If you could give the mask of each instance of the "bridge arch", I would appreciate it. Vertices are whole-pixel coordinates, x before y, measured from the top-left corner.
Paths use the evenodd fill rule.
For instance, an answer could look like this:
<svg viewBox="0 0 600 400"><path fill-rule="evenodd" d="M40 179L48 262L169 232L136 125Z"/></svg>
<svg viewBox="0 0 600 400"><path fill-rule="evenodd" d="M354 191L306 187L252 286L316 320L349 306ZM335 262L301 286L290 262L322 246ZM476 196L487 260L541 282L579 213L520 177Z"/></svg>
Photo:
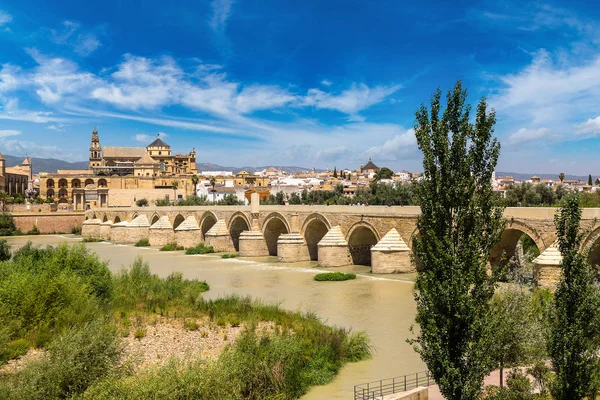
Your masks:
<svg viewBox="0 0 600 400"><path fill-rule="evenodd" d="M502 233L500 240L490 251L489 260L491 266L494 267L506 264L513 256L517 255L517 247L520 241L522 243L532 242L537 248L537 253L543 252L547 247L543 240L536 230L524 222L516 220L510 220Z"/></svg>
<svg viewBox="0 0 600 400"><path fill-rule="evenodd" d="M249 231L251 224L248 218L245 213L241 212L235 212L231 217L229 221L229 228L228 228L235 250L239 252L239 237L243 231Z"/></svg>
<svg viewBox="0 0 600 400"><path fill-rule="evenodd" d="M319 213L315 213L309 215L305 220L301 231L307 245L309 254L311 260L318 260L318 244L325 235L331 228L331 224L326 217Z"/></svg>
<svg viewBox="0 0 600 400"><path fill-rule="evenodd" d="M92 219L94 220L97 219L97 216L95 212L94 214L93 212L91 220Z"/></svg>
<svg viewBox="0 0 600 400"><path fill-rule="evenodd" d="M108 217L107 214L104 214L104 216L102 220L102 222L106 222L108 221Z"/></svg>
<svg viewBox="0 0 600 400"><path fill-rule="evenodd" d="M277 255L277 243L278 239L281 234L286 234L290 232L289 224L283 215L279 213L275 212L268 215L265 220L263 224L263 235L265 239L269 253L272 257Z"/></svg>
<svg viewBox="0 0 600 400"><path fill-rule="evenodd" d="M173 224L173 229L176 229L179 225L185 221L185 217L184 217L180 214L178 214L175 218Z"/></svg>
<svg viewBox="0 0 600 400"><path fill-rule="evenodd" d="M211 211L208 211L204 212L199 220L199 226L201 230L202 236L203 241L204 239L206 234L218 220L218 217Z"/></svg>
<svg viewBox="0 0 600 400"><path fill-rule="evenodd" d="M581 250L584 252L587 252L587 256L588 260L592 266L596 265L600 265L600 226L592 230L585 238L581 246Z"/></svg>
<svg viewBox="0 0 600 400"><path fill-rule="evenodd" d="M154 213L151 218L150 223L151 226L155 224L155 223L159 221L160 217L160 215L156 213Z"/></svg>
<svg viewBox="0 0 600 400"><path fill-rule="evenodd" d="M118 216L115 216L114 220L114 224L120 223L121 222L121 218L117 215Z"/></svg>
<svg viewBox="0 0 600 400"><path fill-rule="evenodd" d="M139 216L138 212L134 212L131 218L132 221L138 217Z"/></svg>
<svg viewBox="0 0 600 400"><path fill-rule="evenodd" d="M380 240L380 236L376 229L370 224L364 221L361 221L354 224L350 229L347 236L348 247L349 249L353 264L358 265L364 265L371 266L371 247L375 245Z"/></svg>

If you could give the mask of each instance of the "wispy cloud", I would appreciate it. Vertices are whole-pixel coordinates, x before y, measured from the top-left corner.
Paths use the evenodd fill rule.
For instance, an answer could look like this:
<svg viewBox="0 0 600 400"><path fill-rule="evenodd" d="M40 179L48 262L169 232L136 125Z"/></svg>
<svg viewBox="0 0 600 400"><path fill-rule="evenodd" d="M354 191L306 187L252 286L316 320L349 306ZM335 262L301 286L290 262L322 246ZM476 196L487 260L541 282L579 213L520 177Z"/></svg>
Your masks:
<svg viewBox="0 0 600 400"><path fill-rule="evenodd" d="M81 24L77 22L67 20L63 22L63 30L58 30L50 29L51 37L54 42L58 44L67 45L73 48L76 53L82 56L87 56L99 48L102 44L95 33L91 32L81 32Z"/></svg>
<svg viewBox="0 0 600 400"><path fill-rule="evenodd" d="M10 23L13 19L12 15L2 10L0 10L0 27L1 27Z"/></svg>
<svg viewBox="0 0 600 400"><path fill-rule="evenodd" d="M5 137L19 135L21 134L21 131L15 130L0 130L0 137Z"/></svg>
<svg viewBox="0 0 600 400"><path fill-rule="evenodd" d="M575 129L576 135L591 135L593 136L600 135L600 116L588 119L586 122L576 125Z"/></svg>
<svg viewBox="0 0 600 400"><path fill-rule="evenodd" d="M213 0L211 4L212 9L213 13L209 23L210 26L214 31L221 32L225 30L227 21L231 13L231 9L233 4L233 0Z"/></svg>
<svg viewBox="0 0 600 400"><path fill-rule="evenodd" d="M513 133L509 135L507 140L507 144L512 145L516 145L540 139L547 138L551 135L551 131L547 128L529 129L525 128L521 128Z"/></svg>
<svg viewBox="0 0 600 400"><path fill-rule="evenodd" d="M150 143L152 139L150 135L146 134L137 134L134 136L134 140L140 142L146 143Z"/></svg>

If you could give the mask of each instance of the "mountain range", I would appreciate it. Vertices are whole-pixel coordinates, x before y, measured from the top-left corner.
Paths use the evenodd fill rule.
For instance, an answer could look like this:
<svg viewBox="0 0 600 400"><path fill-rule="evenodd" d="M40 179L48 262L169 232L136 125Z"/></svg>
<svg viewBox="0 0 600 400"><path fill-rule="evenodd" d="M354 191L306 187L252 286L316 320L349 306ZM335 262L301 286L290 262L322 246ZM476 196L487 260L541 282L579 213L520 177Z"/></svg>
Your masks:
<svg viewBox="0 0 600 400"><path fill-rule="evenodd" d="M506 172L502 172L496 171L496 177L511 176L518 181L530 180L533 175L538 176L542 180L546 179L550 179L555 181L559 180L559 173L550 174L552 173L528 173ZM565 180L580 180L584 182L588 182L588 176L578 175L573 175L565 174ZM593 181L599 176L596 175L592 175Z"/></svg>

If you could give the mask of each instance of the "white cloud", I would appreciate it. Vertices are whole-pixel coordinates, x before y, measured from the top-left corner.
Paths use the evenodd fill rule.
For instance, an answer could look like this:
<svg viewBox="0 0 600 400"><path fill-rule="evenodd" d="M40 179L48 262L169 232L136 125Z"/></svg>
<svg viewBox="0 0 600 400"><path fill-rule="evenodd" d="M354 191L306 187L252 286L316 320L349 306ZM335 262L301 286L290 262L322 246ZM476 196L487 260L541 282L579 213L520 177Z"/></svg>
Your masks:
<svg viewBox="0 0 600 400"><path fill-rule="evenodd" d="M530 129L524 128L520 128L519 130L513 133L508 137L507 142L511 145L515 145L536 140L547 137L551 134L550 130L546 128Z"/></svg>
<svg viewBox="0 0 600 400"><path fill-rule="evenodd" d="M45 127L46 129L55 131L60 132L64 132L64 127L66 127L66 124L53 124Z"/></svg>
<svg viewBox="0 0 600 400"><path fill-rule="evenodd" d="M149 135L145 134L137 134L134 136L134 140L145 143L150 143L152 139Z"/></svg>
<svg viewBox="0 0 600 400"><path fill-rule="evenodd" d="M101 46L101 42L100 41L95 34L91 33L87 33L85 34L80 34L77 36L77 40L74 45L74 51L78 54L83 56L87 56L93 52Z"/></svg>
<svg viewBox="0 0 600 400"><path fill-rule="evenodd" d="M63 30L59 32L57 30L51 29L50 31L53 41L58 44L71 46L78 55L87 56L101 46L101 42L93 32L82 32L75 34L76 32L81 30L81 24L77 22L67 20L63 22Z"/></svg>
<svg viewBox="0 0 600 400"><path fill-rule="evenodd" d="M72 155L66 154L56 146L52 146L40 145L31 141L24 141L13 139L0 138L0 145L5 153L9 153L19 155L27 155L35 157L46 157L50 154L55 154L58 152L65 158L71 158Z"/></svg>
<svg viewBox="0 0 600 400"><path fill-rule="evenodd" d="M332 82L326 79L325 79L321 81L321 84L325 86L331 86L332 84Z"/></svg>
<svg viewBox="0 0 600 400"><path fill-rule="evenodd" d="M158 136L163 139L167 138L168 137L170 136L167 133L163 132L158 132Z"/></svg>
<svg viewBox="0 0 600 400"><path fill-rule="evenodd" d="M258 110L265 110L279 108L295 101L298 98L285 90L276 86L254 85L244 88L237 96L235 100L235 108L242 113L246 113Z"/></svg>
<svg viewBox="0 0 600 400"><path fill-rule="evenodd" d="M390 139L385 141L382 145L372 147L367 150L367 155L373 158L392 161L399 161L406 158L415 158L418 154L417 142L416 139L414 129L409 129L402 133L396 135Z"/></svg>
<svg viewBox="0 0 600 400"><path fill-rule="evenodd" d="M336 110L351 115L359 112L373 105L381 102L387 97L400 89L402 85L382 86L378 86L371 88L364 84L353 84L350 88L345 90L338 94L328 93L316 88L309 90L304 100L304 104L318 108Z"/></svg>
<svg viewBox="0 0 600 400"><path fill-rule="evenodd" d="M233 4L233 0L213 0L211 4L213 15L209 23L210 27L215 31L224 31L226 24L227 20L231 13L231 8Z"/></svg>
<svg viewBox="0 0 600 400"><path fill-rule="evenodd" d="M600 116L588 119L586 122L576 125L575 131L577 135L600 135Z"/></svg>
<svg viewBox="0 0 600 400"><path fill-rule="evenodd" d="M351 150L347 148L347 147L343 145L327 148L321 148L317 151L316 156L316 160L323 161L334 161L345 160L351 157Z"/></svg>
<svg viewBox="0 0 600 400"><path fill-rule="evenodd" d="M12 19L12 15L4 11L0 10L0 26L6 25L7 24L11 22L13 18Z"/></svg>
<svg viewBox="0 0 600 400"><path fill-rule="evenodd" d="M0 137L5 137L19 135L21 134L21 132L17 130L0 130Z"/></svg>

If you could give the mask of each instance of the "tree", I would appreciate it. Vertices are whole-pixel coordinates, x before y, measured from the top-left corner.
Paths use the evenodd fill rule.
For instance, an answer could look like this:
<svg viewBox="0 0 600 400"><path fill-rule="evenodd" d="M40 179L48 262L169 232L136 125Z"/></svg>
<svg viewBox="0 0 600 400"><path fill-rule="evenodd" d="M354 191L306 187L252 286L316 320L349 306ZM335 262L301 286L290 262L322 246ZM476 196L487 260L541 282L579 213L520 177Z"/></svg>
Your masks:
<svg viewBox="0 0 600 400"><path fill-rule="evenodd" d="M212 187L213 200L213 204L215 201L215 189L216 181L215 177L211 177L209 182Z"/></svg>
<svg viewBox="0 0 600 400"><path fill-rule="evenodd" d="M600 185L600 177L598 177L595 181L595 185Z"/></svg>
<svg viewBox="0 0 600 400"><path fill-rule="evenodd" d="M559 180L561 181L561 185L563 183L565 176L565 174L561 172L560 174L559 172Z"/></svg>
<svg viewBox="0 0 600 400"><path fill-rule="evenodd" d="M12 214L3 212L0 215L0 236L10 236L15 234L17 230Z"/></svg>
<svg viewBox="0 0 600 400"><path fill-rule="evenodd" d="M583 399L588 394L595 366L598 361L597 327L599 322L597 309L600 305L597 290L594 286L593 272L585 255L579 251L583 235L580 229L581 207L577 194L567 197L555 217L555 222L558 239L558 246L562 256L561 270L562 274L555 296L555 317L549 340L549 352L556 375L555 384L551 390L556 400Z"/></svg>
<svg viewBox="0 0 600 400"><path fill-rule="evenodd" d="M178 199L177 198L176 192L179 186L179 182L177 181L172 181L171 183L173 191L174 191L174 196L173 200L174 202Z"/></svg>
<svg viewBox="0 0 600 400"><path fill-rule="evenodd" d="M1 209L3 213L5 210L5 205L9 199L11 197L4 191L0 191L0 197Z"/></svg>
<svg viewBox="0 0 600 400"><path fill-rule="evenodd" d="M136 201L136 205L139 207L144 207L148 206L149 203L147 199L145 198L143 198Z"/></svg>
<svg viewBox="0 0 600 400"><path fill-rule="evenodd" d="M190 178L194 187L194 193L196 193L196 186L198 185L199 181L199 176L197 175L192 175L191 178Z"/></svg>
<svg viewBox="0 0 600 400"><path fill-rule="evenodd" d="M394 172L390 169L386 167L383 167L377 171L374 175L374 180L377 181L384 179L392 179Z"/></svg>
<svg viewBox="0 0 600 400"><path fill-rule="evenodd" d="M591 186L592 186L593 182L591 174L588 176L588 185Z"/></svg>
<svg viewBox="0 0 600 400"><path fill-rule="evenodd" d="M333 176L335 178L339 177L338 176L337 170L335 166L334 165Z"/></svg>
<svg viewBox="0 0 600 400"><path fill-rule="evenodd" d="M496 120L494 111L488 112L485 98L478 103L475 124L470 122L471 107L465 104L466 92L459 80L453 90L448 93L446 109L440 117L440 103L441 93L439 89L432 96L430 113L424 104L416 113L415 132L418 145L423 154L424 179L417 187L421 210L417 225L420 234L413 241L414 257L419 260L419 270L416 282L417 322L421 327L414 346L427 366L446 399L477 399L481 391L484 376L489 372L490 356L487 346L489 341L490 301L494 292L496 277L487 275L488 253L499 239L503 229L502 211L492 190L491 179L500 151L500 143L492 136Z"/></svg>

